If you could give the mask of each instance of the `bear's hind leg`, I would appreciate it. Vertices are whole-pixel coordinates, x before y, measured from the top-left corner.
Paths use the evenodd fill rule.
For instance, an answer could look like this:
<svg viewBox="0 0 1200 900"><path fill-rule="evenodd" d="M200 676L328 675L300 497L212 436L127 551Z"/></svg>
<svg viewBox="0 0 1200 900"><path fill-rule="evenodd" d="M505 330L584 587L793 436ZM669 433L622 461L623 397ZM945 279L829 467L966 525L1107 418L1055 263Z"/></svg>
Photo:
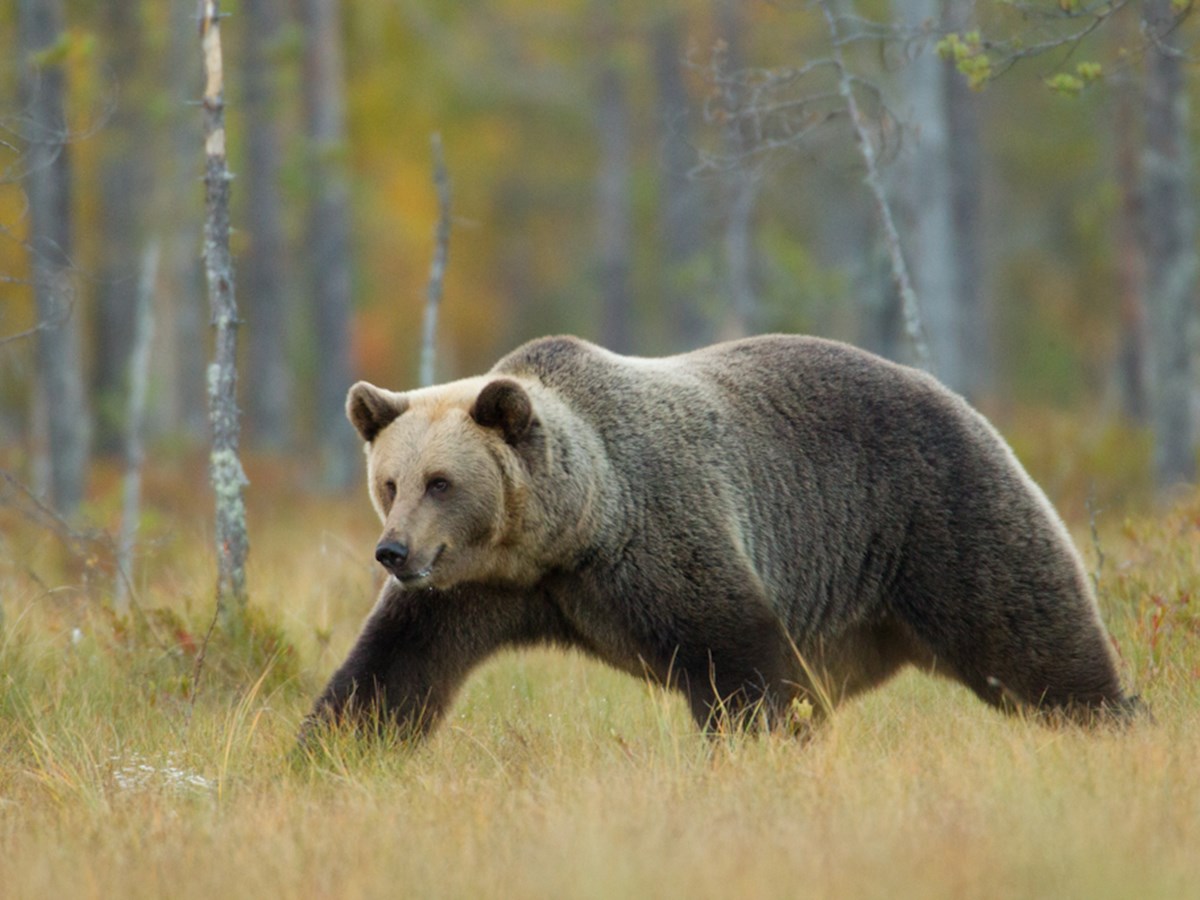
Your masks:
<svg viewBox="0 0 1200 900"><path fill-rule="evenodd" d="M1125 694L1104 631L1097 625L1093 627L1081 626L1080 633L1064 638L1059 652L1047 651L1043 648L1026 648L1024 654L1015 645L1008 666L1001 662L993 666L991 673L975 672L968 684L980 698L1009 712L1031 711L1084 725L1125 720L1139 709L1139 702Z"/></svg>
<svg viewBox="0 0 1200 900"><path fill-rule="evenodd" d="M905 619L915 637L924 645L933 670L958 680L987 703L1010 712L1029 711L1046 712L1085 724L1107 719L1127 717L1138 705L1124 694L1107 636L1086 595L1071 593L1049 600L969 598L948 609L930 605L900 604Z"/></svg>

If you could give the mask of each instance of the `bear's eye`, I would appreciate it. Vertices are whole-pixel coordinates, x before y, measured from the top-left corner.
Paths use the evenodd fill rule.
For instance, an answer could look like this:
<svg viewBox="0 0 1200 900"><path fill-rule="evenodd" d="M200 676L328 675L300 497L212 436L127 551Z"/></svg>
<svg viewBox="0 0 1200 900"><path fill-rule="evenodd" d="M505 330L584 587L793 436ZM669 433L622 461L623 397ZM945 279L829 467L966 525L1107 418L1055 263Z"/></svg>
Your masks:
<svg viewBox="0 0 1200 900"><path fill-rule="evenodd" d="M394 501L397 493L397 486L395 481L389 479L384 483L385 495L389 504Z"/></svg>
<svg viewBox="0 0 1200 900"><path fill-rule="evenodd" d="M441 476L436 476L429 479L426 486L427 493L433 495L441 495L446 493L450 489L450 484L449 480Z"/></svg>

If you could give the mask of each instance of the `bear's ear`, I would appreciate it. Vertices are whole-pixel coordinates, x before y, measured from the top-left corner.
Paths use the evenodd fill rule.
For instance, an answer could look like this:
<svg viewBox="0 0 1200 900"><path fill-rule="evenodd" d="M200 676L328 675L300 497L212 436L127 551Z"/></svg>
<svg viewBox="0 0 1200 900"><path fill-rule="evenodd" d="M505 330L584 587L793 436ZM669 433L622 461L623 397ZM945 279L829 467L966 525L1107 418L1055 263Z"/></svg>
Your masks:
<svg viewBox="0 0 1200 900"><path fill-rule="evenodd" d="M360 381L353 385L347 394L346 411L348 419L366 442L372 442L379 432L405 411L408 406L407 400L401 395L377 387L365 381Z"/></svg>
<svg viewBox="0 0 1200 900"><path fill-rule="evenodd" d="M533 419L532 401L521 385L511 379L498 379L489 383L481 390L470 412L472 419L482 427L500 429L507 443L515 445L527 432Z"/></svg>

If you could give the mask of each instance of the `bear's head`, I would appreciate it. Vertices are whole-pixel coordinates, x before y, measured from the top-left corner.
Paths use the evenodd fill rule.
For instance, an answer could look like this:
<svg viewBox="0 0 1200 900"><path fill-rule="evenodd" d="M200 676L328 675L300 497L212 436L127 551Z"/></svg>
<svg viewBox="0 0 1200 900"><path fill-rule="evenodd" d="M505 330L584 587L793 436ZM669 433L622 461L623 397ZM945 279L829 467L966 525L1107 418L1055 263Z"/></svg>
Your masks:
<svg viewBox="0 0 1200 900"><path fill-rule="evenodd" d="M530 396L516 379L481 377L400 394L360 381L349 390L346 415L367 444L369 492L384 526L376 551L376 559L406 587L450 587L461 582L519 578L520 559L519 534L528 480L521 454L537 425Z"/></svg>

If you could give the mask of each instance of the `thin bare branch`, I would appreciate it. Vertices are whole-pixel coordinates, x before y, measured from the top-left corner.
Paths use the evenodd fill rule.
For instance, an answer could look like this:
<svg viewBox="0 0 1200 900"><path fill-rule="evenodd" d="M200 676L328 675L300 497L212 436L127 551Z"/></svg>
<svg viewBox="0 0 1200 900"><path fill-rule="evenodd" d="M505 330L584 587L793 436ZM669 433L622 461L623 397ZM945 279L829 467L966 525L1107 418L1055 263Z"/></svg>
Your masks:
<svg viewBox="0 0 1200 900"><path fill-rule="evenodd" d="M1180 59L1182 61L1192 61L1196 60L1196 55L1186 52L1183 48L1172 45L1169 40L1178 30L1194 9L1194 3L1190 3L1172 19L1165 29L1157 30L1146 27L1143 19L1143 33L1156 52L1164 56Z"/></svg>
<svg viewBox="0 0 1200 900"><path fill-rule="evenodd" d="M865 118L859 106L854 89L854 81L847 68L839 41L838 21L831 8L831 0L820 0L819 4L825 18L833 46L832 57L838 73L838 86L850 115L858 147L866 168L866 183L871 192L877 208L891 265L893 278L900 295L906 332L912 344L917 364L928 371L932 365L922 323L918 299L912 283L896 226L877 166L875 151Z"/></svg>
<svg viewBox="0 0 1200 900"><path fill-rule="evenodd" d="M193 717L203 674L209 646L221 613L221 606L217 604L197 652L194 663L188 699L188 704L184 719L184 733L189 730Z"/></svg>
<svg viewBox="0 0 1200 900"><path fill-rule="evenodd" d="M75 303L73 298L68 298L59 310L57 315L49 319L41 321L33 327L17 333L0 338L0 347L32 336L42 331L58 327L67 321L73 315ZM28 281L21 279L0 277L0 282L18 284L28 284Z"/></svg>
<svg viewBox="0 0 1200 900"><path fill-rule="evenodd" d="M1059 65L1072 57L1084 40L1088 37L1125 4L1125 0L1114 4L1104 4L1105 10L1091 14L1091 20L1078 29L1066 35L1057 36L1031 45L1018 45L1013 42L984 44L990 52L1001 51L1002 55L989 80L996 78L1023 60L1042 56L1065 47L1066 52Z"/></svg>
<svg viewBox="0 0 1200 900"><path fill-rule="evenodd" d="M33 491L14 475L4 469L0 469L0 477L23 503L17 509L26 519L56 535L75 556L86 557L91 546L103 543L103 539L98 534L77 530L54 509L37 496ZM0 500L6 499L0 494Z"/></svg>
<svg viewBox="0 0 1200 900"><path fill-rule="evenodd" d="M11 472L0 468L0 480L5 484L0 493L0 503L15 508L20 515L37 527L53 534L73 557L80 560L95 558L116 560L117 552L112 536L102 530L83 530L72 525ZM125 574L117 566L117 577L125 581L125 590L129 600L129 607L142 623L151 637L162 650L167 650L173 645L162 634L152 619L147 616L138 599L137 593ZM31 579L45 587L40 578L31 570L26 570Z"/></svg>

